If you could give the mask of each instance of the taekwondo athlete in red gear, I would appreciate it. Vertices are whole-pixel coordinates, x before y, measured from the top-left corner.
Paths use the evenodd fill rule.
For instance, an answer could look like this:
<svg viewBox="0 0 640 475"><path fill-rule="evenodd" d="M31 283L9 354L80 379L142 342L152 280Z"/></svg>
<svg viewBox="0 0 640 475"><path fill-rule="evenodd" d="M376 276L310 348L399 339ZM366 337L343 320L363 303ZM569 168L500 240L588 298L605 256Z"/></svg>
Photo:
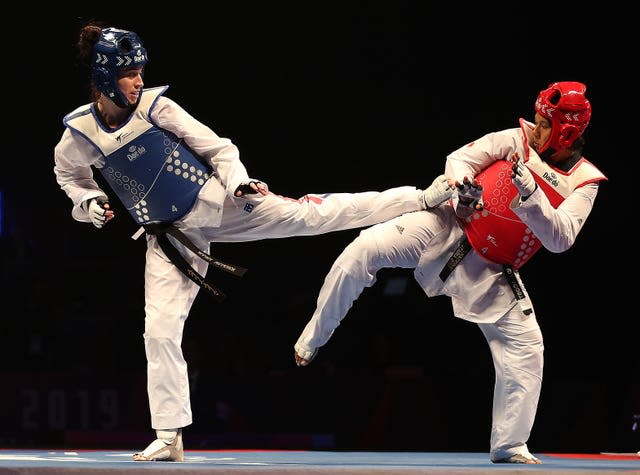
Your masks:
<svg viewBox="0 0 640 475"><path fill-rule="evenodd" d="M338 257L329 272L319 293L316 309L294 346L296 364L307 366L317 354L318 348L326 344L364 288L374 285L378 270L389 267L412 268L417 281L428 296L446 295L451 297L454 316L478 324L490 346L496 374L493 403L493 417L490 441L490 460L497 463L540 463L529 451L527 444L536 414L543 374L543 339L532 304L517 271L542 247L554 253L564 252L572 246L591 212L601 181L607 178L582 155L583 135L591 116L591 104L585 95L586 87L580 82L557 82L540 92L535 103L535 122L520 120L519 127L487 134L448 155L444 176L456 183L450 202L423 212L406 214L364 230Z"/></svg>
<svg viewBox="0 0 640 475"><path fill-rule="evenodd" d="M264 182L249 177L235 145L198 121L165 94L167 86L143 89L143 72L148 59L146 50L136 33L116 28L104 28L90 23L81 30L78 46L82 57L90 62L94 92L91 103L83 105L64 117L65 130L55 149L55 173L57 182L73 203L72 218L101 228L115 216L108 200L118 197L135 222L150 230L151 225L171 224L201 250L208 249L211 242L238 242L319 234L371 225L402 214L438 205L451 195L439 182L423 191L411 186L398 187L381 192L317 194L292 199L272 194ZM134 455L134 460L184 460L182 429L192 423L187 365L181 347L184 325L200 287L176 266L159 245L159 236L148 232L145 268L145 323L144 338L147 363L148 395L152 426L158 437L146 449ZM205 275L209 263L176 242L181 256L201 275ZM93 168L102 174L111 189L103 190L93 177Z"/></svg>

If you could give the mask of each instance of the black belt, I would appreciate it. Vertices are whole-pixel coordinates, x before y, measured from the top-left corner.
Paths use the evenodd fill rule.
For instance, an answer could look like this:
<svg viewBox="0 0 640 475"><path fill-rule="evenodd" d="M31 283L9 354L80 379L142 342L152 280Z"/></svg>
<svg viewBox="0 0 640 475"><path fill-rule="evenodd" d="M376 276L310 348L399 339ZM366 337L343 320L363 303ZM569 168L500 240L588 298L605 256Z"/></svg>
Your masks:
<svg viewBox="0 0 640 475"><path fill-rule="evenodd" d="M531 314L533 310L526 300L524 292L516 276L512 266L508 264L503 264L503 274L512 290L517 301L525 315ZM469 252L473 248L465 234L461 240L439 275L440 279L444 282L455 268Z"/></svg>
<svg viewBox="0 0 640 475"><path fill-rule="evenodd" d="M517 279L515 272L512 267L512 266L508 264L503 264L503 274L508 282L521 309L525 315L531 314L533 310L526 300L524 292L520 284Z"/></svg>
<svg viewBox="0 0 640 475"><path fill-rule="evenodd" d="M216 268L229 273L237 277L242 277L247 270L242 267L223 262L199 249L186 235L173 225L157 224L144 226L144 229L150 234L155 235L162 250L175 266L186 276L201 287L209 292L217 302L222 302L227 296L207 279L196 271L184 258L167 237L170 234L195 254Z"/></svg>
<svg viewBox="0 0 640 475"><path fill-rule="evenodd" d="M455 250L452 255L446 263L439 275L440 279L444 282L455 268L472 248L465 234L458 246Z"/></svg>

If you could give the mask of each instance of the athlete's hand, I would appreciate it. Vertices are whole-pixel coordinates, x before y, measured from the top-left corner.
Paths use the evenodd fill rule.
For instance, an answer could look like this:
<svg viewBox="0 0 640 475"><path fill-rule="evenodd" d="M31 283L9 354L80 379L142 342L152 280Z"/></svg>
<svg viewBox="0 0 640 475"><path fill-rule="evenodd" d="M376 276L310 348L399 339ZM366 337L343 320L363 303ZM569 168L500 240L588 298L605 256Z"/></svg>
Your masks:
<svg viewBox="0 0 640 475"><path fill-rule="evenodd" d="M466 217L470 215L475 211L480 211L484 208L482 196L483 186L474 179L472 180L465 176L462 183L456 180L455 185L458 195L458 202L456 208L456 214L461 217Z"/></svg>
<svg viewBox="0 0 640 475"><path fill-rule="evenodd" d="M422 192L422 204L425 209L431 209L436 207L451 197L455 190L454 181L448 178L444 175L439 175L432 183L429 187Z"/></svg>
<svg viewBox="0 0 640 475"><path fill-rule="evenodd" d="M267 184L256 180L252 180L247 182L241 183L236 189L234 193L235 197L241 197L247 194L254 194L258 193L265 196L268 192L268 188Z"/></svg>
<svg viewBox="0 0 640 475"><path fill-rule="evenodd" d="M109 221L114 217L114 212L110 208L110 206L108 202L94 198L89 201L88 210L89 216L93 225L97 228L101 228Z"/></svg>
<svg viewBox="0 0 640 475"><path fill-rule="evenodd" d="M531 172L525 165L523 161L516 151L511 158L512 168L511 178L523 200L525 200L537 189L537 184Z"/></svg>

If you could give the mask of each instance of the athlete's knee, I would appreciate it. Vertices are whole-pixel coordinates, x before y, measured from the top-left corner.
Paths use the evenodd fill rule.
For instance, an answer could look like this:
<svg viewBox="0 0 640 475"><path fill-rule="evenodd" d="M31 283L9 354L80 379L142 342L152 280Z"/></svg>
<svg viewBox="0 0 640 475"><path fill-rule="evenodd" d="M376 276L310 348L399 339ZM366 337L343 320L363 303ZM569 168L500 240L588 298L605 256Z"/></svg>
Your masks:
<svg viewBox="0 0 640 475"><path fill-rule="evenodd" d="M342 273L363 282L367 282L368 285L375 281L375 275L379 269L377 255L377 248L374 241L369 236L361 233L356 239L349 244L336 260L333 266L334 270L338 270Z"/></svg>
<svg viewBox="0 0 640 475"><path fill-rule="evenodd" d="M523 335L523 339L532 352L538 353L542 354L544 350L544 345L542 333L539 327L524 334Z"/></svg>
<svg viewBox="0 0 640 475"><path fill-rule="evenodd" d="M147 357L149 363L156 363L166 361L182 361L183 358L181 344L181 338L174 337L158 337L149 335L145 332L144 338L145 344L145 350Z"/></svg>
<svg viewBox="0 0 640 475"><path fill-rule="evenodd" d="M151 306L147 305L145 318L144 333L145 338L174 338L178 335L182 335L185 318L181 316L181 311L175 311L171 312L169 308L163 309L158 309L154 310Z"/></svg>
<svg viewBox="0 0 640 475"><path fill-rule="evenodd" d="M521 335L520 342L520 356L522 359L523 365L523 369L536 379L541 379L544 362L544 345L541 331L538 328Z"/></svg>
<svg viewBox="0 0 640 475"><path fill-rule="evenodd" d="M369 262L374 260L378 253L378 247L371 231L367 229L360 232L358 236L346 247L343 253L355 259Z"/></svg>
<svg viewBox="0 0 640 475"><path fill-rule="evenodd" d="M360 233L358 237L351 242L343 251L335 262L350 263L357 262L361 266L363 265L367 267L374 263L377 253L377 247L374 240L367 233Z"/></svg>

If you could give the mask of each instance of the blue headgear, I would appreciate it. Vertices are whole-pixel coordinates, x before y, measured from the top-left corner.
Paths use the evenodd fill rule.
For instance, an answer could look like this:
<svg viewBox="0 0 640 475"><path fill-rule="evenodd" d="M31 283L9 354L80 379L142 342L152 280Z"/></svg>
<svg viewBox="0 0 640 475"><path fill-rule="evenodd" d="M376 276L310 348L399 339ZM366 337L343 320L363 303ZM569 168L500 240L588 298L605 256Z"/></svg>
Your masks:
<svg viewBox="0 0 640 475"><path fill-rule="evenodd" d="M92 80L97 90L104 94L120 107L128 107L128 102L126 98L121 92L118 86L118 71L125 68L144 66L147 62L147 55L140 39L134 32L113 28L106 28L102 30L99 40L94 44L91 67Z"/></svg>

